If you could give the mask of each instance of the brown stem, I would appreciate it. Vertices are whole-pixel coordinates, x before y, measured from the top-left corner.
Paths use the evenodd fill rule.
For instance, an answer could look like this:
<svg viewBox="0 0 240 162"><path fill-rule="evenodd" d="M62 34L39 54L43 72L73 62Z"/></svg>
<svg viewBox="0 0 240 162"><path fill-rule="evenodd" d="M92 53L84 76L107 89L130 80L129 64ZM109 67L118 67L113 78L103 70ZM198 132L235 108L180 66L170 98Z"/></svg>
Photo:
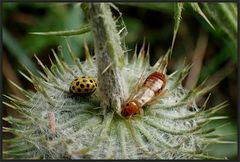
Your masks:
<svg viewBox="0 0 240 162"><path fill-rule="evenodd" d="M198 80L201 70L203 60L204 56L207 46L208 40L208 36L204 33L201 32L198 40L197 43L196 47L193 53L192 62L193 62L192 67L190 71L187 79L185 84L185 88L190 89L192 89L196 84Z"/></svg>

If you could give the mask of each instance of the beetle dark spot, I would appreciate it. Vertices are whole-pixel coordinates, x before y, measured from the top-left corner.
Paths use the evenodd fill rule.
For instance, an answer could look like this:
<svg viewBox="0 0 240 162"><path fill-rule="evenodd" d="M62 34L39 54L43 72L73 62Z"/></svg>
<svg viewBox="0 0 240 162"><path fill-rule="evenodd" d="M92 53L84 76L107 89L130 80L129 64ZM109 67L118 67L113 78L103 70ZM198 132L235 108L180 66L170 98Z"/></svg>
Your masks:
<svg viewBox="0 0 240 162"><path fill-rule="evenodd" d="M75 84L78 86L80 82L79 81Z"/></svg>
<svg viewBox="0 0 240 162"><path fill-rule="evenodd" d="M90 84L86 84L86 85L89 89L90 85Z"/></svg>
<svg viewBox="0 0 240 162"><path fill-rule="evenodd" d="M76 90L79 92L81 92L81 89L79 88Z"/></svg>
<svg viewBox="0 0 240 162"><path fill-rule="evenodd" d="M93 80L90 80L91 83L93 83Z"/></svg>
<svg viewBox="0 0 240 162"><path fill-rule="evenodd" d="M86 76L81 77L84 78L86 78Z"/></svg>
<svg viewBox="0 0 240 162"><path fill-rule="evenodd" d="M72 89L75 90L75 86L72 86Z"/></svg>
<svg viewBox="0 0 240 162"><path fill-rule="evenodd" d="M87 80L85 79L83 79L83 82L87 82Z"/></svg>
<svg viewBox="0 0 240 162"><path fill-rule="evenodd" d="M76 81L79 79L77 78L75 79L73 80Z"/></svg>
<svg viewBox="0 0 240 162"><path fill-rule="evenodd" d="M96 85L92 85L93 89L95 86Z"/></svg>
<svg viewBox="0 0 240 162"><path fill-rule="evenodd" d="M84 89L85 92L88 92L88 89Z"/></svg>
<svg viewBox="0 0 240 162"><path fill-rule="evenodd" d="M95 83L96 88L97 87L97 83Z"/></svg>
<svg viewBox="0 0 240 162"><path fill-rule="evenodd" d="M85 87L84 84L80 84L80 87L83 88Z"/></svg>

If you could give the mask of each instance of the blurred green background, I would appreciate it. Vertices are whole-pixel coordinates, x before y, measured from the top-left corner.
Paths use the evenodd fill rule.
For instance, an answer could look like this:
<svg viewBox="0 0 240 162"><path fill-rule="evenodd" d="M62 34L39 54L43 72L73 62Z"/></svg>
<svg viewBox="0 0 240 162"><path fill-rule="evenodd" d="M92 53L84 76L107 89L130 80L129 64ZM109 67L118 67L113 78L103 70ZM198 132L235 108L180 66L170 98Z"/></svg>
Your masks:
<svg viewBox="0 0 240 162"><path fill-rule="evenodd" d="M230 23L225 23L229 20L234 25L237 21L237 14L234 9L229 13L223 13L226 17L221 19L217 19L211 16L208 10L214 10L218 4L214 3L209 4L205 3L199 3L200 7L214 26L215 30L211 28L204 18L194 11L189 5L185 5L182 15L182 19L175 43L171 60L168 69L169 73L182 68L184 58L187 63L193 63L192 70L182 84L187 88L191 88L195 83L199 84L207 78L206 85L219 82L219 83L211 92L211 96L207 106L212 107L226 100L230 103L226 108L218 112L218 114L229 116L229 119L210 123L215 127L227 122L231 123L219 130L219 133L224 134L234 133L232 135L226 136L222 139L229 141L237 141L237 47L237 31L228 26ZM25 65L34 71L39 68L34 58L35 53L44 64L50 67L49 55L52 59L51 47L57 51L60 47L66 55L66 41L64 37L31 35L29 32L43 32L76 29L86 23L86 18L78 3L5 3L3 5L3 64L3 94L13 94L23 98L25 97L7 81L8 79L26 89L34 90L32 85L22 76L18 72L18 70L23 70L21 64ZM134 52L135 45L138 44L139 50L145 38L146 44L150 43L150 62L152 66L159 57L165 53L171 44L173 32L174 20L174 3L118 3L116 5L122 14L128 33L122 32L127 35L125 38L125 42L130 55ZM73 36L67 38L70 43L73 51L84 61L84 41L86 41L93 55L93 42L90 32L80 36ZM237 155L237 144L218 144L209 146L209 153L213 154L220 157L225 156L231 159L236 159ZM3 116L11 115L15 116L19 115L9 108L4 105L3 112ZM198 104L201 105L207 98L208 94L200 98ZM115 10L112 10L116 19L120 14ZM236 8L236 4L232 4L228 7ZM4 138L10 137L10 134L4 134ZM4 121L3 126L9 125ZM64 58L68 61L68 57Z"/></svg>

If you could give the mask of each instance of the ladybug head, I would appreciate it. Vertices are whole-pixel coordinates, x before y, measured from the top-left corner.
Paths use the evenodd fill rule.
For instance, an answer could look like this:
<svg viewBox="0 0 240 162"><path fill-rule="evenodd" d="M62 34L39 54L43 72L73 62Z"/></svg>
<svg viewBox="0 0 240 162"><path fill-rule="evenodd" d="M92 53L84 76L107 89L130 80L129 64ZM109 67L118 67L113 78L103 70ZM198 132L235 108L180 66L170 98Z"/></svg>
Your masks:
<svg viewBox="0 0 240 162"><path fill-rule="evenodd" d="M136 114L139 113L139 108L137 104L133 101L129 101L131 102L128 102L125 104L121 113L123 116L128 117Z"/></svg>

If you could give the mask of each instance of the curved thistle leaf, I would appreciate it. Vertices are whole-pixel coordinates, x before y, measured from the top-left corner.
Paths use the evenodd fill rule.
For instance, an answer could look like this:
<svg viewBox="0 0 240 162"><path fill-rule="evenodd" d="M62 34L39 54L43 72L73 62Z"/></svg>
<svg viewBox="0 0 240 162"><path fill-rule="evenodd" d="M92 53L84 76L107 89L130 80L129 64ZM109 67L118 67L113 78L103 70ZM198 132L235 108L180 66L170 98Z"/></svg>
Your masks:
<svg viewBox="0 0 240 162"><path fill-rule="evenodd" d="M211 22L209 21L207 17L203 12L199 6L198 3L189 3L190 5L193 9L193 10L203 17L206 22L211 26L211 28L215 29Z"/></svg>

